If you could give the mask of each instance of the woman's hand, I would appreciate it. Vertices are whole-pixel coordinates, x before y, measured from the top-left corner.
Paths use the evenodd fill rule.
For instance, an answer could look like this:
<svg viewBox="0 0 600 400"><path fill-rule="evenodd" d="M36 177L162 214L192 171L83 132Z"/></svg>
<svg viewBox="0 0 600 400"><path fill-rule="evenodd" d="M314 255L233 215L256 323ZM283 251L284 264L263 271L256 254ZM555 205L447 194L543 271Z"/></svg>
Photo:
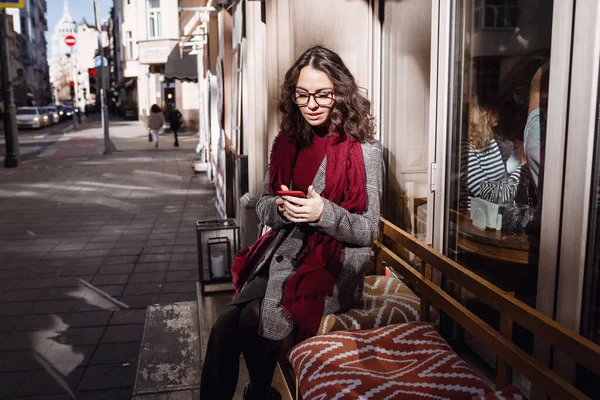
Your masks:
<svg viewBox="0 0 600 400"><path fill-rule="evenodd" d="M279 197L276 200L277 207L280 214L284 215L285 208L284 207L284 202L283 198ZM289 191L288 187L284 185L281 185L281 190L284 191Z"/></svg>
<svg viewBox="0 0 600 400"><path fill-rule="evenodd" d="M323 199L321 197L314 189L312 185L308 189L308 194L309 198L299 198L291 196L282 196L283 202L281 206L283 216L289 221L297 223L303 223L318 222L321 218L323 213L324 205ZM282 190L289 190L284 186L282 185Z"/></svg>

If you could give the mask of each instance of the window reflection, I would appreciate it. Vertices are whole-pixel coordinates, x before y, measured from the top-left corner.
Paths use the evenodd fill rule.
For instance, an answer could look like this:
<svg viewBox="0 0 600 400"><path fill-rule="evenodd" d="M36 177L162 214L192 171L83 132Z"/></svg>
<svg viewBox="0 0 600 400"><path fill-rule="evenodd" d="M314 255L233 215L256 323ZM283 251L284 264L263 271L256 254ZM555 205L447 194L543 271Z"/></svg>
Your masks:
<svg viewBox="0 0 600 400"><path fill-rule="evenodd" d="M451 127L449 134L450 152L449 200L447 204L448 228L446 243L448 255L464 266L534 307L536 298L545 137L548 92L552 13L552 2L544 0L464 0L456 2L453 47L453 82ZM464 291L458 291L460 298L482 318L493 323L498 320L496 314ZM531 352L532 338L518 333L516 328L515 339L525 349Z"/></svg>

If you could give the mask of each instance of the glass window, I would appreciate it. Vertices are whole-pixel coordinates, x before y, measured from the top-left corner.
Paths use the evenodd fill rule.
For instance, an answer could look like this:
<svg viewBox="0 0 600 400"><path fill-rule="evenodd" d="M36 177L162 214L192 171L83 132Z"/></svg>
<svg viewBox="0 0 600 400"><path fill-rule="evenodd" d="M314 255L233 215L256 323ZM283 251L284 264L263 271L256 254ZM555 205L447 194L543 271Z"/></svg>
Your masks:
<svg viewBox="0 0 600 400"><path fill-rule="evenodd" d="M133 42L132 33L131 31L127 31L127 51L128 51L127 55L129 59L133 59L134 58L133 49Z"/></svg>
<svg viewBox="0 0 600 400"><path fill-rule="evenodd" d="M149 39L157 38L161 37L161 19L160 4L160 0L148 0L148 35Z"/></svg>
<svg viewBox="0 0 600 400"><path fill-rule="evenodd" d="M509 0L455 1L451 74L452 89L448 140L447 181L445 251L448 256L507 292L514 292L516 297L534 307L536 302L544 167L544 143L547 109L553 1L543 0L514 1ZM465 291L446 281L446 286L470 308L486 321L498 323L498 314ZM515 329L515 340L526 351L532 351L533 336ZM506 28L514 28L508 36Z"/></svg>
<svg viewBox="0 0 600 400"><path fill-rule="evenodd" d="M587 258L586 273L584 282L582 319L581 334L600 345L600 125L596 129L594 160L594 171L592 179L592 188L596 188L592 193L589 220L589 234L587 250ZM597 383L597 378L592 374L582 368L581 371L582 379L580 380L583 388L591 398L600 398L600 388ZM600 119L600 110L598 117Z"/></svg>

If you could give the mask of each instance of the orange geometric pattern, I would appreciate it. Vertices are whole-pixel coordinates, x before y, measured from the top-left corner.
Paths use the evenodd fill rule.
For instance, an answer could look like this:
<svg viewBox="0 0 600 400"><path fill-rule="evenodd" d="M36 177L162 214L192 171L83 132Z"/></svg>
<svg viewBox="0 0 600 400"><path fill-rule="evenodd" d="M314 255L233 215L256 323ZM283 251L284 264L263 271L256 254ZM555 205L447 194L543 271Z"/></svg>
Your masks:
<svg viewBox="0 0 600 400"><path fill-rule="evenodd" d="M343 313L324 315L318 333L320 335L333 331L348 330L361 330L381 327L393 324L420 321L420 298L414 293L399 279L393 277L373 275L365 277L363 295L359 303L353 308ZM439 321L439 316L435 308L430 308L431 322L435 324Z"/></svg>
<svg viewBox="0 0 600 400"><path fill-rule="evenodd" d="M371 399L376 400L407 399L469 399L483 395L491 390L450 347L449 345L429 323L422 322L404 323L375 329L356 331L341 331L313 337L298 344L287 354L299 381L299 387L303 400Z"/></svg>

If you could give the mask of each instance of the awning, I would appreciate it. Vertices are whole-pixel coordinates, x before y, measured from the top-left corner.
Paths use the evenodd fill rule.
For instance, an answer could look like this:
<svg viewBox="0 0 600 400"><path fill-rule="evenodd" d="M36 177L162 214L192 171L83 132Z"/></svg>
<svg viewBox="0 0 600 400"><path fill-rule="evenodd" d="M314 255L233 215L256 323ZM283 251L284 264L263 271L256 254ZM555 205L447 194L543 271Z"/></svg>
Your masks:
<svg viewBox="0 0 600 400"><path fill-rule="evenodd" d="M166 63L164 73L165 78L170 80L174 79L189 82L197 82L198 78L197 69L197 62L196 55L191 55L185 51L181 56L180 50L180 46L176 45L171 52Z"/></svg>

